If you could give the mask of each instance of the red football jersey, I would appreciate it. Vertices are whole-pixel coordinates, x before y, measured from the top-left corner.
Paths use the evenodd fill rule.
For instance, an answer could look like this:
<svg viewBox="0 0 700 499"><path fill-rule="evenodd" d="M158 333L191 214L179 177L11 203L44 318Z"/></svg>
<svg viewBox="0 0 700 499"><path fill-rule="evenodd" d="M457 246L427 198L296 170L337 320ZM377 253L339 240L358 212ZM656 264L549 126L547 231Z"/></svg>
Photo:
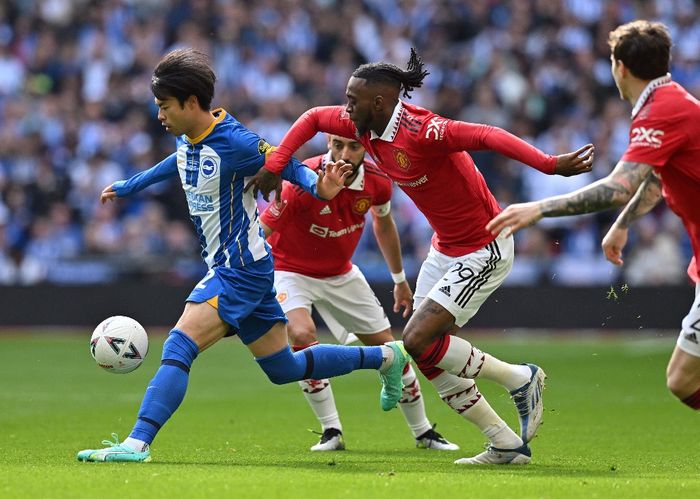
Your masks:
<svg viewBox="0 0 700 499"><path fill-rule="evenodd" d="M650 164L661 178L663 195L668 205L681 219L689 234L694 254L688 270L689 276L696 282L700 282L700 272L696 263L700 260L700 102L686 91L682 86L665 77L651 82L635 106L630 133L630 143L621 160Z"/></svg>
<svg viewBox="0 0 700 499"><path fill-rule="evenodd" d="M321 107L313 108L300 117L284 138L277 151L270 156L264 167L274 173L280 173L295 150L320 131L358 140L376 162L377 166L399 185L425 215L435 232L432 242L437 251L450 256L461 256L482 248L495 238L484 227L501 209L466 150L493 150L549 173L554 173L557 158L546 154L498 127L449 120L425 109L399 101L388 125L382 136L369 132L357 138L355 126L342 106Z"/></svg>
<svg viewBox="0 0 700 499"><path fill-rule="evenodd" d="M347 273L352 267L351 258L358 244L365 225L365 216L371 207L386 205L390 201L392 193L392 182L371 163L366 160L354 181L329 202L317 199L290 183L284 182L280 204L270 203L261 216L261 221L275 231L268 240L272 247L275 269L293 272L316 278L336 276ZM330 153L305 160L305 164L315 171L322 167L330 157Z"/></svg>

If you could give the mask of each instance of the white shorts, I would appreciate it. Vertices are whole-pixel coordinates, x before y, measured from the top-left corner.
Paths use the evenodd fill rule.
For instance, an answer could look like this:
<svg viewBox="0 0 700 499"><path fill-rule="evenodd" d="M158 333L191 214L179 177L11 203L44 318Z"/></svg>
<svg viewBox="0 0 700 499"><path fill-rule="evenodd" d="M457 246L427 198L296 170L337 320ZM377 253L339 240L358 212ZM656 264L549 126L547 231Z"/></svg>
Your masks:
<svg viewBox="0 0 700 499"><path fill-rule="evenodd" d="M513 237L504 238L500 236L485 247L472 253L458 257L451 257L443 254L432 247L419 272L414 297L414 310L418 309L423 300L427 297L441 305L454 316L456 325L460 327L473 317L490 294L497 289L507 276L513 266L514 248Z"/></svg>
<svg viewBox="0 0 700 499"><path fill-rule="evenodd" d="M689 312L682 321L682 328L677 343L678 348L693 356L700 357L700 283L696 283L695 294L695 299L691 307Z"/></svg>
<svg viewBox="0 0 700 499"><path fill-rule="evenodd" d="M340 344L348 344L357 340L356 335L370 335L389 329L391 325L379 301L357 266L353 265L349 272L340 276L325 278L313 278L298 273L283 271L275 271L275 286L279 303L285 313L298 308L303 308L311 313L312 304Z"/></svg>

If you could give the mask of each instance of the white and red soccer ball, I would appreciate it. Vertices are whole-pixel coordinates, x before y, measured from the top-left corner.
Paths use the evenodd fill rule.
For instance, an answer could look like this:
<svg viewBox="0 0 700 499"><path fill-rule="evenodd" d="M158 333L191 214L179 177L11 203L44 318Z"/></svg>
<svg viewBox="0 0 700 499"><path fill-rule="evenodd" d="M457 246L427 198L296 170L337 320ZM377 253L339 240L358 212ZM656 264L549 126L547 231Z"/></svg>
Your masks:
<svg viewBox="0 0 700 499"><path fill-rule="evenodd" d="M147 355L149 343L146 331L136 320L125 316L113 316L104 320L95 328L90 341L90 350L93 357L99 366L112 373L128 373L139 367Z"/></svg>

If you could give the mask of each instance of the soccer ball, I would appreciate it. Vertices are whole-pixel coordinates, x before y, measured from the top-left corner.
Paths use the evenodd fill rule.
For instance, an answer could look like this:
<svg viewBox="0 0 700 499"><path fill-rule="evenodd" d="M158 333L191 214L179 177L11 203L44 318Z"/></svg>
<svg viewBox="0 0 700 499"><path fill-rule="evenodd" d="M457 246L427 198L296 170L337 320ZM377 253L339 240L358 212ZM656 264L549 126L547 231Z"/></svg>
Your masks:
<svg viewBox="0 0 700 499"><path fill-rule="evenodd" d="M104 320L95 328L90 341L90 350L93 357L99 366L112 373L129 373L140 366L147 354L149 345L146 330L135 320L125 316L113 316Z"/></svg>

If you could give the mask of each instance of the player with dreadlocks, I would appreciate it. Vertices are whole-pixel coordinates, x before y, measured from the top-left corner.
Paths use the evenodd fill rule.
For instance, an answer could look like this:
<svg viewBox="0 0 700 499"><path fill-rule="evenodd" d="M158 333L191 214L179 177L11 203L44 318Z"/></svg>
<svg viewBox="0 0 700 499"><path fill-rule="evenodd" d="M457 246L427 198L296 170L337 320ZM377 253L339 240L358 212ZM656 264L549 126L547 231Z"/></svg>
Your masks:
<svg viewBox="0 0 700 499"><path fill-rule="evenodd" d="M468 341L454 335L477 311L490 294L503 282L513 264L513 238L489 234L484 225L501 210L467 150L493 150L549 174L572 175L591 170L593 147L589 144L574 152L557 156L548 155L502 129L490 126L451 120L401 100L399 96L410 98L410 91L421 86L428 73L413 49L406 71L387 63L364 64L353 72L346 89L347 105L313 108L298 119L263 169L248 186L269 193L275 186L275 175L281 172L294 151L320 131L357 139L384 172L410 197L425 215L435 231L430 252L420 270L415 289L415 312L403 331L404 345L445 402L463 417L478 426L490 442L487 450L473 457L459 459L456 464L527 464L531 458L529 444L541 422L543 405L541 396L545 375L541 368L533 364L514 365L502 361L478 349ZM497 381L511 393L519 414L520 434L516 434L492 409L475 384L475 378Z"/></svg>

